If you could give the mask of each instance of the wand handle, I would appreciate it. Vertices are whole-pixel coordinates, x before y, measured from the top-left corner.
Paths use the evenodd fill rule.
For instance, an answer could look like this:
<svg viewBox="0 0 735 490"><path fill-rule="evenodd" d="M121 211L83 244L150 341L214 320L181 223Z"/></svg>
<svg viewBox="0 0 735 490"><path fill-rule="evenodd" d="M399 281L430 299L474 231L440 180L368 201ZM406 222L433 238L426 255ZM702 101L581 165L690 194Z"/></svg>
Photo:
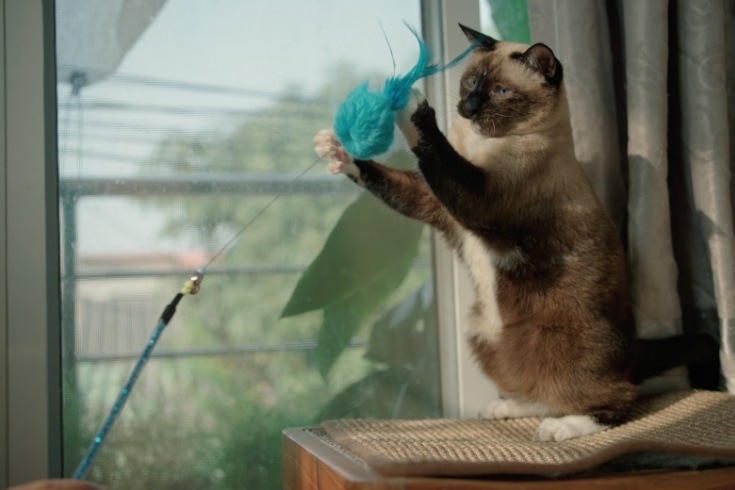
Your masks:
<svg viewBox="0 0 735 490"><path fill-rule="evenodd" d="M116 420L146 363L163 331L175 313L177 305L184 294L180 292L174 298L165 308L158 323L156 328L150 338L136 364L127 381L121 390L115 402L102 426L89 447L85 456L80 463L72 478L76 480L84 480L100 448Z"/></svg>

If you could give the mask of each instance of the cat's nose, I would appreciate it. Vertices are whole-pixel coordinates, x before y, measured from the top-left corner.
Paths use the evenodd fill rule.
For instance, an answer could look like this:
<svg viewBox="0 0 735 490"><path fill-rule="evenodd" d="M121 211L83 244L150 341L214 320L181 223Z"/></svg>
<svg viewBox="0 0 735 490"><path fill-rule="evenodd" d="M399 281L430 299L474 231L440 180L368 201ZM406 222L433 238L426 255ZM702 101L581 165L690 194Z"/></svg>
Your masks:
<svg viewBox="0 0 735 490"><path fill-rule="evenodd" d="M475 115L480 111L487 100L487 96L483 94L476 92L471 93L463 100L460 103L459 111L461 115L467 118L470 118Z"/></svg>

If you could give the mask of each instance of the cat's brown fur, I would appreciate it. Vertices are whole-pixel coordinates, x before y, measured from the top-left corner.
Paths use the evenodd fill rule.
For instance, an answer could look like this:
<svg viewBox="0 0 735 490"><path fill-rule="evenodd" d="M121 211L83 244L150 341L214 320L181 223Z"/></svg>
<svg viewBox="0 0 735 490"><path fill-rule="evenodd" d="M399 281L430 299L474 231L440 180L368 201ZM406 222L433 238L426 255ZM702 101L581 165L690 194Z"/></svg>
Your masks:
<svg viewBox="0 0 735 490"><path fill-rule="evenodd" d="M430 224L442 232L451 246L468 267L477 297L468 317L468 338L478 363L504 394L519 402L495 402L484 415L491 417L534 415L574 415L567 418L546 419L539 429L539 438L560 440L591 433L623 420L636 396L632 375L637 345L627 284L624 250L613 222L594 194L575 156L561 64L546 45L528 46L495 41L483 36L462 77L457 119L446 138L438 128L433 108L416 92L410 106L398 114L398 124L419 161L420 172L393 170L373 161L353 161L327 131L317 136L317 150L329 160L332 173L344 172L400 213ZM462 27L471 41L483 35Z"/></svg>

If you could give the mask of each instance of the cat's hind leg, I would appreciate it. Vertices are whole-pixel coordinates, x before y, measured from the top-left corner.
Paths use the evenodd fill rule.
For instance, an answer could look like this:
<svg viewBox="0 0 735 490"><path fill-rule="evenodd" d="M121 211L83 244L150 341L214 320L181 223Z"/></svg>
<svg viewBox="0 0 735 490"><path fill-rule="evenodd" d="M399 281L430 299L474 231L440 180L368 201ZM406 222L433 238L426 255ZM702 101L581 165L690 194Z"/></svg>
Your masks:
<svg viewBox="0 0 735 490"><path fill-rule="evenodd" d="M565 403L570 406L576 405L577 409L570 409L565 416L554 418L550 417L543 419L536 432L536 439L543 441L562 441L600 432L625 421L631 406L637 397L637 390L635 386L626 380L608 380L604 382L593 382L587 389L580 393L569 392ZM594 404L589 402L595 400Z"/></svg>
<svg viewBox="0 0 735 490"><path fill-rule="evenodd" d="M591 415L570 415L560 416L560 412L542 403L516 400L512 399L499 399L491 402L479 413L480 417L486 419L502 419L528 417L545 417L537 429L534 438L541 441L562 441L587 435L602 431L610 427L610 425L601 424Z"/></svg>
<svg viewBox="0 0 735 490"><path fill-rule="evenodd" d="M498 419L528 417L542 417L555 416L560 414L558 411L542 403L509 399L498 399L491 402L479 412L479 418L490 419Z"/></svg>

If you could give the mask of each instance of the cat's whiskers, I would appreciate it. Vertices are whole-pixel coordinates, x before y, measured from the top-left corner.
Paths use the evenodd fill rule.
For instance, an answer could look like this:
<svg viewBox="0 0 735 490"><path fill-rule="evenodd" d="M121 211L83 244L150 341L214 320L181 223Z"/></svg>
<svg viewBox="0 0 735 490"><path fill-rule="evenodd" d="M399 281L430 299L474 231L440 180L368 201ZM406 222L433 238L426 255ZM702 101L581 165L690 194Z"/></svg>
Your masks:
<svg viewBox="0 0 735 490"><path fill-rule="evenodd" d="M483 119L485 124L489 121L492 126L492 133L491 137L496 137L497 133L496 118L500 117L508 119L512 118L514 116L510 115L502 114L497 112L493 112L493 113L485 115Z"/></svg>
<svg viewBox="0 0 735 490"><path fill-rule="evenodd" d="M459 102L461 101L461 97L454 95L450 95L451 104L447 104L447 113L453 116L455 116L459 114L458 107Z"/></svg>
<svg viewBox="0 0 735 490"><path fill-rule="evenodd" d="M483 118L482 124L480 124L480 121L476 122L477 127L480 128L487 126L487 122L489 121L493 128L492 133L489 137L494 138L497 133L497 129L495 126L495 118L491 116L487 117L487 116Z"/></svg>

